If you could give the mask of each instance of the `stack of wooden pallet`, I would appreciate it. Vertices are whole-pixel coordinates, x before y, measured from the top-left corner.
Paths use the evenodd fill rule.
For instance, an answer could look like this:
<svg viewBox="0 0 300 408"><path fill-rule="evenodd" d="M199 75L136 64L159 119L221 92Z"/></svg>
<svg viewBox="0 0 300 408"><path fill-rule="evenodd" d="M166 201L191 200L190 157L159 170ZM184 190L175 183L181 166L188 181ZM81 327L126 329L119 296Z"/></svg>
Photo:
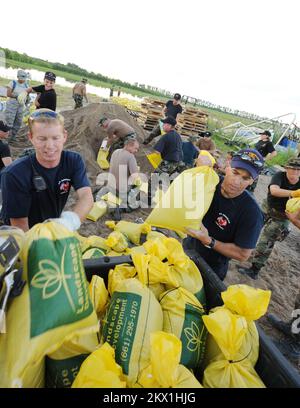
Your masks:
<svg viewBox="0 0 300 408"><path fill-rule="evenodd" d="M165 103L160 100L152 99L144 99L144 100L141 105L141 112L139 115L138 121L144 129L151 131L158 123L159 119L163 118L163 116L162 111L165 105Z"/></svg>
<svg viewBox="0 0 300 408"><path fill-rule="evenodd" d="M178 132L182 135L188 136L194 134L198 134L199 132L207 130L208 115L199 109L191 107L185 107L183 113L177 116L177 128Z"/></svg>

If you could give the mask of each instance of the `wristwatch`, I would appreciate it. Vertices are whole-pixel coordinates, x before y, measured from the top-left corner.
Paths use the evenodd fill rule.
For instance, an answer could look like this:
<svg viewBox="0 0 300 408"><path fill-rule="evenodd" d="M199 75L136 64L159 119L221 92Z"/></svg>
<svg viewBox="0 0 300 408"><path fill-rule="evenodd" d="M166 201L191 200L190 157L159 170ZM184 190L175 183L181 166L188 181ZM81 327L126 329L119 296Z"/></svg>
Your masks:
<svg viewBox="0 0 300 408"><path fill-rule="evenodd" d="M216 243L216 241L213 237L209 237L211 238L211 240L210 244L204 246L210 249L213 249Z"/></svg>

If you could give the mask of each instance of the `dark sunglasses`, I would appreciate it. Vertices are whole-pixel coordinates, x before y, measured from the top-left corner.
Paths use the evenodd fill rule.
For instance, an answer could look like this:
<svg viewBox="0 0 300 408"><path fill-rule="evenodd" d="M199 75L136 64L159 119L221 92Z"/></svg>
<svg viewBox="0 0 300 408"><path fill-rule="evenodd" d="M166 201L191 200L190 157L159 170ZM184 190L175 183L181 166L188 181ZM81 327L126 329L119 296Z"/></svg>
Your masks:
<svg viewBox="0 0 300 408"><path fill-rule="evenodd" d="M40 117L44 116L45 117L58 118L59 114L54 111L48 110L44 110L40 109L42 110L37 110L32 113L29 118L29 119L33 120Z"/></svg>
<svg viewBox="0 0 300 408"><path fill-rule="evenodd" d="M258 168L263 168L264 164L263 162L250 156L248 153L244 152L240 153L236 153L232 156L234 157L238 157L243 160L246 161L251 162L251 164L252 164Z"/></svg>

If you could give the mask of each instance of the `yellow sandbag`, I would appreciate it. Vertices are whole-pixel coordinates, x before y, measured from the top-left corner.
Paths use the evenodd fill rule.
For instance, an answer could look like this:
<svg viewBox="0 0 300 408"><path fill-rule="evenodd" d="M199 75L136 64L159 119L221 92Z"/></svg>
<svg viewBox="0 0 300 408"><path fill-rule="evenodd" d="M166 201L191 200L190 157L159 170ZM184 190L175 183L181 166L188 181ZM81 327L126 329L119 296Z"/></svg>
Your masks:
<svg viewBox="0 0 300 408"><path fill-rule="evenodd" d="M147 241L151 240L155 240L157 238L163 238L166 236L162 233L160 232L153 230L155 231L150 231L147 235L146 240L147 238Z"/></svg>
<svg viewBox="0 0 300 408"><path fill-rule="evenodd" d="M130 248L128 248L125 250L126 254L132 254L137 253L146 254L146 252L145 248L141 245L142 246L137 246Z"/></svg>
<svg viewBox="0 0 300 408"><path fill-rule="evenodd" d="M108 161L107 160L108 155L109 153L109 149L106 149L100 148L98 152L97 158L97 162L100 168L104 170L108 169L109 167L110 166Z"/></svg>
<svg viewBox="0 0 300 408"><path fill-rule="evenodd" d="M286 211L290 213L292 213L296 212L300 210L300 199L299 197L297 198L292 198L287 201L286 206Z"/></svg>
<svg viewBox="0 0 300 408"><path fill-rule="evenodd" d="M72 388L126 388L126 383L123 379L122 370L120 366L115 362L114 349L107 343L106 343L91 354L82 364L79 372L75 380L72 385Z"/></svg>
<svg viewBox="0 0 300 408"><path fill-rule="evenodd" d="M140 240L141 234L148 234L151 230L151 229L150 225L146 223L140 224L138 224L126 221L119 221L117 224L113 221L106 221L105 223L107 227L108 227L116 231L118 231L125 235L133 244L138 245L140 244Z"/></svg>
<svg viewBox="0 0 300 408"><path fill-rule="evenodd" d="M91 259L100 258L104 256L105 256L105 252L102 250L98 248L91 248L84 252L83 256L82 254L82 259Z"/></svg>
<svg viewBox="0 0 300 408"><path fill-rule="evenodd" d="M160 164L162 160L161 154L159 153L154 152L147 155L146 156L153 168L156 169Z"/></svg>
<svg viewBox="0 0 300 408"><path fill-rule="evenodd" d="M204 357L207 331L203 323L202 318L205 312L203 307L194 295L183 288L179 288L170 290L164 293L160 296L159 301L163 311L163 331L174 334L182 343L182 349L180 361L181 364L190 369L197 369L201 364Z"/></svg>
<svg viewBox="0 0 300 408"><path fill-rule="evenodd" d="M81 250L83 254L89 249L94 248L98 248L104 251L108 251L110 248L106 245L105 240L104 238L100 237L94 235L87 237L82 236L76 232L77 233L74 233L76 237L79 241L80 242Z"/></svg>
<svg viewBox="0 0 300 408"><path fill-rule="evenodd" d="M195 263L191 259L187 257L187 261L186 265L182 268L175 266L170 266L171 272L171 276L178 282L178 286L182 287L190 292L198 299L201 304L205 307L206 303L206 298L203 284L203 280L200 272ZM167 285L167 289L171 289L172 287L171 285Z"/></svg>
<svg viewBox="0 0 300 408"><path fill-rule="evenodd" d="M186 233L186 228L199 229L199 225L211 204L215 190L215 188L219 181L219 178L212 168L205 166L201 166L190 169L183 172L176 178L145 221L152 226L170 229L182 234Z"/></svg>
<svg viewBox="0 0 300 408"><path fill-rule="evenodd" d="M98 318L100 317L105 310L108 300L108 292L106 288L104 280L100 277L96 275L93 275L89 287L90 296L94 306L94 308L97 314Z"/></svg>
<svg viewBox="0 0 300 408"><path fill-rule="evenodd" d="M112 250L120 253L124 251L128 246L128 241L124 234L118 231L114 231L110 233L105 241L106 245L112 249Z"/></svg>
<svg viewBox="0 0 300 408"><path fill-rule="evenodd" d="M110 192L106 194L102 196L101 195L101 199L108 202L109 205L120 205L122 202L122 200Z"/></svg>
<svg viewBox="0 0 300 408"><path fill-rule="evenodd" d="M120 264L122 265L117 265L113 270L112 268L109 272L108 279L108 290L111 297L113 293L116 289L119 283L127 279L135 277L136 273L136 271L134 267L126 264Z"/></svg>
<svg viewBox="0 0 300 408"><path fill-rule="evenodd" d="M27 282L21 295L13 299L9 305L7 316L7 335L0 336L0 371L6 375L0 375L0 387L11 387L17 385L23 387L32 387L43 386L44 380L43 376L44 356L54 352L66 341L70 340L79 333L83 335L94 331L97 327L97 318L88 291L88 287L82 262L80 245L74 234L60 224L53 222L47 222L35 226L27 232L21 255L23 267L23 279Z"/></svg>
<svg viewBox="0 0 300 408"><path fill-rule="evenodd" d="M246 359L242 360L238 360L236 356L242 345L248 327L247 320L243 317L235 315L225 308L221 308L207 316L203 316L203 321L208 331L213 337L223 354L218 361L212 362L204 371L203 383L204 387L217 388L261 388L265 387L261 380L254 369L250 361Z"/></svg>
<svg viewBox="0 0 300 408"><path fill-rule="evenodd" d="M95 202L92 209L90 211L86 218L93 221L96 221L101 217L107 212L107 205L105 201L104 200L100 200L100 201Z"/></svg>
<svg viewBox="0 0 300 408"><path fill-rule="evenodd" d="M147 238L147 240L143 245L147 253L147 254L156 256L159 260L163 260L167 258L169 252L167 248L164 243L164 241L166 237L162 235L162 237L157 238L153 239L149 239ZM148 233L147 237L150 235Z"/></svg>
<svg viewBox="0 0 300 408"><path fill-rule="evenodd" d="M117 290L113 294L103 324L103 334L102 338L103 342L107 342L114 347L116 355L116 362L121 365L123 372L127 377L127 384L129 387L136 383L138 377L138 373L150 363L150 334L154 332L162 330L163 322L162 310L158 302L153 294L149 289L136 279L126 279L117 286Z"/></svg>
<svg viewBox="0 0 300 408"><path fill-rule="evenodd" d="M172 334L161 332L155 332L150 335L151 358L151 362L139 375L138 381L135 387L152 388L202 388L201 384L196 379L191 372L179 363L181 352L181 341Z"/></svg>
<svg viewBox="0 0 300 408"><path fill-rule="evenodd" d="M212 166L214 166L216 162L215 158L207 151L205 150L201 150L198 156L198 157L201 156L206 156L211 160Z"/></svg>
<svg viewBox="0 0 300 408"><path fill-rule="evenodd" d="M150 255L145 255L138 253L134 253L131 257L136 270L138 275L138 279L144 284L148 286L148 285L159 284L157 283L167 284L173 287L178 286L178 282L174 278L170 272L170 268L168 263L160 261L156 256Z"/></svg>

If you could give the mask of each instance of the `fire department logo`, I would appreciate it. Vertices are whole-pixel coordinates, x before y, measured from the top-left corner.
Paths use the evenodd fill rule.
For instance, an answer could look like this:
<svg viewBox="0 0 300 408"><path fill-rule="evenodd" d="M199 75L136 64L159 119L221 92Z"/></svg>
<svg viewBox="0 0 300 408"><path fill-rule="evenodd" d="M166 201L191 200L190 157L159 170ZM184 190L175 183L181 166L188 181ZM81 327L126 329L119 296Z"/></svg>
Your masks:
<svg viewBox="0 0 300 408"><path fill-rule="evenodd" d="M216 223L220 229L224 230L228 225L229 223L230 225L230 221L226 215L224 214L219 213L219 215L217 219L216 218Z"/></svg>
<svg viewBox="0 0 300 408"><path fill-rule="evenodd" d="M65 194L69 192L71 186L70 179L62 179L64 180L60 180L58 184L59 184L59 188L60 194Z"/></svg>

